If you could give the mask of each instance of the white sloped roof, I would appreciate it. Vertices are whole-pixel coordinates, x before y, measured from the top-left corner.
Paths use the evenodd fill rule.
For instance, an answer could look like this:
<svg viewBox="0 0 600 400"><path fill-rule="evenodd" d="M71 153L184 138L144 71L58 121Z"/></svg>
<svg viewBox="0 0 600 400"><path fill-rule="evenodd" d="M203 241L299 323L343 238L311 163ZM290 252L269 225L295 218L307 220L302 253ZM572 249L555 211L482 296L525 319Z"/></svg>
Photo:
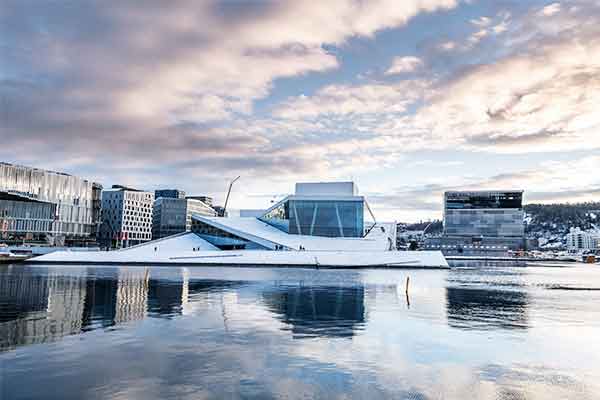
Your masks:
<svg viewBox="0 0 600 400"><path fill-rule="evenodd" d="M207 217L193 214L193 218L246 239L263 245L274 244L280 245L292 249L299 250L300 246L307 250L318 251L383 251L388 250L389 244L386 235L376 234L370 235L365 238L335 238L315 236L288 234L254 217Z"/></svg>
<svg viewBox="0 0 600 400"><path fill-rule="evenodd" d="M195 254L200 251L213 251L222 252L218 248L191 232L187 232L144 243L120 250L110 251L58 251L39 256L32 260L43 262L44 261L51 261L49 262L80 260L83 262L89 261L94 262L148 262L166 259L177 256L181 254Z"/></svg>
<svg viewBox="0 0 600 400"><path fill-rule="evenodd" d="M167 249L163 249L156 252L152 251L134 255L127 251L60 251L29 259L28 263L55 263L59 264L72 263L84 265L90 263L112 265L142 265L147 266L167 264L173 266L181 265L202 267L207 265L214 266L219 265L224 267L239 266L252 266L275 267L280 266L346 268L358 267L413 268L448 268L448 264L441 252L437 251L357 251L353 252L343 251L271 251L249 250L213 251L194 251L190 249L179 252L173 252Z"/></svg>

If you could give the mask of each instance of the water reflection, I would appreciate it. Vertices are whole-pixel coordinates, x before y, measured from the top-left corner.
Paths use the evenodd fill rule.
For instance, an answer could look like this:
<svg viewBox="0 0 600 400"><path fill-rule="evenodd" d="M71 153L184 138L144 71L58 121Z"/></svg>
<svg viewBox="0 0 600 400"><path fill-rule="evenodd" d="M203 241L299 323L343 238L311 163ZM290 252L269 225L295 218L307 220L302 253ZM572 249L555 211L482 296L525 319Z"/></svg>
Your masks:
<svg viewBox="0 0 600 400"><path fill-rule="evenodd" d="M365 322L364 287L324 287L282 286L263 293L263 301L269 310L279 315L280 319L287 324L289 330L293 333L295 338L324 336L335 337L352 337L357 329L361 329Z"/></svg>
<svg viewBox="0 0 600 400"><path fill-rule="evenodd" d="M179 280L152 279L148 269L89 270L85 273L73 275L62 275L55 273L44 275L36 275L34 271L24 268L18 271L0 271L0 351L14 348L18 346L49 342L57 340L65 336L143 319L149 315L154 317L171 318L182 313L190 294L207 293L237 286L242 283L212 280L190 281L184 269Z"/></svg>
<svg viewBox="0 0 600 400"><path fill-rule="evenodd" d="M526 329L528 325L527 309L529 301L527 294L523 292L491 289L466 288L448 287L446 291L446 305L448 322L449 326L464 329Z"/></svg>
<svg viewBox="0 0 600 400"><path fill-rule="evenodd" d="M125 398L435 398L462 399L564 398L593 399L600 393L599 348L600 292L546 290L546 283L600 285L600 275L586 269L575 273L564 270L501 269L486 266L445 271L411 271L410 308L405 293L406 271L321 271L292 269L66 268L0 268L0 351L0 399ZM55 341L53 345L29 346L25 345ZM83 335L60 341L61 336Z"/></svg>

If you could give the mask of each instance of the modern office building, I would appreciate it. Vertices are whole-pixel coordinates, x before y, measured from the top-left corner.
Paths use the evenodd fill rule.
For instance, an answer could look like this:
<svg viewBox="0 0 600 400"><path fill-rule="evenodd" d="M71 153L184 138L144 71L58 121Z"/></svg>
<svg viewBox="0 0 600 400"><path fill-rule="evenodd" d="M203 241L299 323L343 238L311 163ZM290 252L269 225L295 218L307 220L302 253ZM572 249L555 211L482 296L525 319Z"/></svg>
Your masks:
<svg viewBox="0 0 600 400"><path fill-rule="evenodd" d="M176 189L162 189L160 190L156 190L155 193L155 199L164 198L177 198L182 199L186 197L186 193L184 191Z"/></svg>
<svg viewBox="0 0 600 400"><path fill-rule="evenodd" d="M491 237L524 237L524 214L522 203L523 191L454 191L444 193L444 235L452 236L472 237L476 236Z"/></svg>
<svg viewBox="0 0 600 400"><path fill-rule="evenodd" d="M138 244L151 240L152 236L152 213L154 198L153 193L113 184L113 188L102 191L102 222L99 231L99 241L102 246L107 247L116 247L120 248Z"/></svg>
<svg viewBox="0 0 600 400"><path fill-rule="evenodd" d="M99 199L102 186L96 183L74 176L63 173L4 163L0 163L0 242L12 243L36 242L54 245L82 244L94 240L99 221L100 209Z"/></svg>
<svg viewBox="0 0 600 400"><path fill-rule="evenodd" d="M209 216L217 216L217 212L208 205L194 197L182 198L159 197L154 201L152 223L152 238L157 239L162 238L183 232L191 230L192 216L194 214Z"/></svg>
<svg viewBox="0 0 600 400"><path fill-rule="evenodd" d="M524 211L522 205L523 191L449 191L444 194L444 227L442 236L426 240L425 249L440 249L447 255L451 254L476 253L480 252L502 254L510 250L519 250L524 248Z"/></svg>
<svg viewBox="0 0 600 400"><path fill-rule="evenodd" d="M571 228L569 233L566 236L566 242L568 251L575 252L596 251L600 249L600 232L592 231L587 232L583 231L579 228Z"/></svg>
<svg viewBox="0 0 600 400"><path fill-rule="evenodd" d="M209 196L188 196L185 198L197 200L201 201L210 207L213 207L213 198Z"/></svg>

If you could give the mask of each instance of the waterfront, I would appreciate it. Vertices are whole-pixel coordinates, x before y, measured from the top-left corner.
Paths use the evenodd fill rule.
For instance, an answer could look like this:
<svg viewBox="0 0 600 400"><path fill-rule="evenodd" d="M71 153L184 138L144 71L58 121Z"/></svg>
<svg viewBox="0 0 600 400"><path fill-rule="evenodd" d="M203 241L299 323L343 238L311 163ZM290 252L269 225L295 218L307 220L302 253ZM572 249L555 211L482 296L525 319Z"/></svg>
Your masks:
<svg viewBox="0 0 600 400"><path fill-rule="evenodd" d="M461 267L450 270L334 270L226 268L58 267L0 266L0 399L159 398L387 398L591 399L600 397L600 268L596 266L574 266L549 268L507 264L455 263ZM407 275L411 277L408 297L404 287Z"/></svg>

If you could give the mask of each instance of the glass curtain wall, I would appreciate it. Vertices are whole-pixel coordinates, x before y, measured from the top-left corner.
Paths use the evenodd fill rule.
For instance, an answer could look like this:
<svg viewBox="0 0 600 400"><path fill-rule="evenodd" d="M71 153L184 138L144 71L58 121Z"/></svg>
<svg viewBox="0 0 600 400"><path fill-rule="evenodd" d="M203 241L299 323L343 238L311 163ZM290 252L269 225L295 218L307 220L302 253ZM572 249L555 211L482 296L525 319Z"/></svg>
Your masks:
<svg viewBox="0 0 600 400"><path fill-rule="evenodd" d="M292 234L331 237L359 237L363 236L364 204L362 200L350 200L346 201L332 200L296 200L292 199L284 202L264 215L261 220L285 232Z"/></svg>

